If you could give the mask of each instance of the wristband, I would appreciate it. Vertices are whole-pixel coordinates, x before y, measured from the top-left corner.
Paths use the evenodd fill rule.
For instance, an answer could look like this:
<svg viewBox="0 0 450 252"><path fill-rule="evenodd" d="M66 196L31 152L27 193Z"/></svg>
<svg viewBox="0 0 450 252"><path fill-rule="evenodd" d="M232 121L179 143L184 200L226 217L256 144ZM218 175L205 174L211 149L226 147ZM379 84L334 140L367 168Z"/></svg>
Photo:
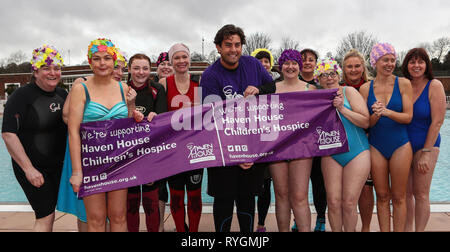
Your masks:
<svg viewBox="0 0 450 252"><path fill-rule="evenodd" d="M431 150L426 148L424 148L423 147L422 152L431 152Z"/></svg>

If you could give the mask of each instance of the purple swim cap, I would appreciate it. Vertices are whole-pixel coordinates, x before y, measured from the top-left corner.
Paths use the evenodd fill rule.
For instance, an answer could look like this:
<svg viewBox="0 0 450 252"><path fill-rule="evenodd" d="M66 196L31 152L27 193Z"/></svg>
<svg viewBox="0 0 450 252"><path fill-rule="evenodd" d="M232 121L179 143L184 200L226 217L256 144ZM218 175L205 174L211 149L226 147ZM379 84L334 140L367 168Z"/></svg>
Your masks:
<svg viewBox="0 0 450 252"><path fill-rule="evenodd" d="M301 55L299 51L292 49L288 49L284 50L278 60L280 71L282 70L282 67L285 62L290 60L295 61L299 64L299 69L302 70L303 64Z"/></svg>

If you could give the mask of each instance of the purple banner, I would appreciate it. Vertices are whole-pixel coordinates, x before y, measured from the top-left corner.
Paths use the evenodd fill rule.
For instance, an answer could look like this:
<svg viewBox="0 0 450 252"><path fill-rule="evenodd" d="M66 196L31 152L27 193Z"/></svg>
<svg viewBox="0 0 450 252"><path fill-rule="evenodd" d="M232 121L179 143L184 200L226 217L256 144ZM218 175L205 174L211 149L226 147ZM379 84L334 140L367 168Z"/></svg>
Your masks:
<svg viewBox="0 0 450 252"><path fill-rule="evenodd" d="M81 125L83 182L78 197L135 186L152 182L180 173L201 168L234 165L246 162L265 162L330 155L348 151L346 134L332 101L338 89L265 95L241 99L228 100L174 111L157 115L151 123L145 120L138 124L132 118L85 123Z"/></svg>

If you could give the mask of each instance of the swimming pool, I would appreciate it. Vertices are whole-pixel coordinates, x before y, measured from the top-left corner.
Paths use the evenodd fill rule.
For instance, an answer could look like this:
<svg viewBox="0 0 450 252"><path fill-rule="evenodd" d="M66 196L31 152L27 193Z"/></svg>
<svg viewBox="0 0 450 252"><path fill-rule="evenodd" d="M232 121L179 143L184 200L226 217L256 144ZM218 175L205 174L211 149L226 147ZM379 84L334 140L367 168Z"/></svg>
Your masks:
<svg viewBox="0 0 450 252"><path fill-rule="evenodd" d="M446 115L446 119L442 128L441 129L441 146L439 158L435 170L431 186L430 201L434 203L438 202L441 203L446 202L446 203L450 202L450 120L450 110L447 110ZM16 180L12 169L11 160L2 138L0 138L0 203L4 202L11 203L21 203L28 202L21 188ZM214 199L206 194L207 180L206 172L205 170L202 189L203 202L208 203L212 203ZM273 185L272 188L272 202L274 202L275 198L273 194ZM309 199L312 201L311 188ZM0 117L0 128L3 120Z"/></svg>

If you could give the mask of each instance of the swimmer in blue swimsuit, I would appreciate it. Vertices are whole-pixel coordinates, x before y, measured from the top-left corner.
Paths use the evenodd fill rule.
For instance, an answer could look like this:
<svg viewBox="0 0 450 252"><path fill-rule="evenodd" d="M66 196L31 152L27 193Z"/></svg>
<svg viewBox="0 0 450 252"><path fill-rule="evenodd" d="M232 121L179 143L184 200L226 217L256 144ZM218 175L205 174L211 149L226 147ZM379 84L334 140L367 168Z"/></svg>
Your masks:
<svg viewBox="0 0 450 252"><path fill-rule="evenodd" d="M413 114L411 82L404 78L399 78L393 75L397 57L396 53L392 45L385 43L380 43L373 46L370 58L370 62L377 72L376 78L372 81L364 84L359 90L366 100L370 115L369 139L371 155L371 172L377 197L377 214L381 231L387 232L391 230L390 225L390 203L392 198L393 210L393 225L394 231L404 231L406 219L406 191L409 172L412 159L412 150L407 133L407 126L410 122Z"/></svg>
<svg viewBox="0 0 450 252"><path fill-rule="evenodd" d="M363 128L369 127L369 113L366 107L364 99L354 87L343 87L339 86L340 76L342 72L337 62L330 59L324 60L319 60L314 73L315 78L319 80L321 86L327 89L339 89L338 93L333 102L339 114L345 129L349 146L349 151L347 152L326 157L322 157L322 169L327 193L328 213L331 227L333 231L356 231L356 226L358 217L357 210L358 199L370 171L370 160L369 143ZM343 202L351 202L351 207L343 207Z"/></svg>
<svg viewBox="0 0 450 252"><path fill-rule="evenodd" d="M332 158L337 162L343 167L344 167L357 156L362 152L369 149L369 143L366 134L362 128L354 124L348 119L340 113L340 117L346 131L349 147L349 152L338 154L332 155ZM348 87L343 87L342 92L344 100L343 101L343 106L348 109L353 110L346 96L346 88Z"/></svg>
<svg viewBox="0 0 450 252"><path fill-rule="evenodd" d="M429 97L429 90L430 84L432 80L429 80L426 85L422 92L417 99L414 104L414 114L413 118L411 122L407 128L408 135L413 149L413 154L420 150L424 148L428 132L430 126L432 121L431 114L431 109ZM440 133L438 133L436 140L433 145L433 147L440 147L441 139Z"/></svg>
<svg viewBox="0 0 450 252"><path fill-rule="evenodd" d="M376 124L370 129L369 136L369 143L375 148L388 160L391 158L395 150L409 142L407 131L407 124L402 124L382 115L378 120ZM385 108L398 112L402 112L403 108L402 100L402 96L399 89L398 77L396 77L391 98ZM367 103L370 114L374 113L372 106L377 100L374 94L373 79L370 84L369 94L367 99Z"/></svg>
<svg viewBox="0 0 450 252"><path fill-rule="evenodd" d="M446 112L446 100L444 88L441 82L433 77L430 58L424 48L413 48L407 53L403 62L402 69L404 76L410 80L413 88L413 95L414 107L413 118L411 122L408 126L408 134L413 150L414 155L409 177L407 200L407 218L405 231L413 232L411 231L421 232L425 231L430 215L430 188L434 170L438 159L441 140L441 136L439 131L444 121Z"/></svg>
<svg viewBox="0 0 450 252"><path fill-rule="evenodd" d="M343 78L343 83L340 84L343 86L351 86L359 91L360 87L369 80L369 76L366 62L363 55L356 49L352 49L345 54L342 62ZM361 232L370 232L370 224L372 219L373 211L375 205L373 182L370 172L369 175L363 188L358 202L359 214L361 218Z"/></svg>

